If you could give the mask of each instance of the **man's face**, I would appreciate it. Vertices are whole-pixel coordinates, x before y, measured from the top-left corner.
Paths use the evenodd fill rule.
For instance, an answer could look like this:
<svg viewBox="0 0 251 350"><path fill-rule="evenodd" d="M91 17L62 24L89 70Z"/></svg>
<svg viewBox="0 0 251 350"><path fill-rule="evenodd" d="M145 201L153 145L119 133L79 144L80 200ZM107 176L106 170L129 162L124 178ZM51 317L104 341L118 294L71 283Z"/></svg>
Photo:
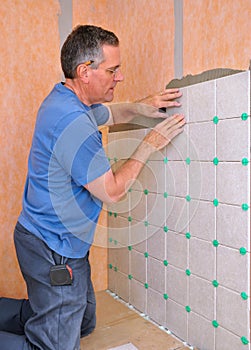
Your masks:
<svg viewBox="0 0 251 350"><path fill-rule="evenodd" d="M98 103L111 102L114 97L114 90L118 82L124 81L124 77L120 69L121 62L120 55L120 48L108 45L104 45L103 48L104 57L104 61L99 65L97 69L90 69L89 90L90 96L89 96L91 104Z"/></svg>

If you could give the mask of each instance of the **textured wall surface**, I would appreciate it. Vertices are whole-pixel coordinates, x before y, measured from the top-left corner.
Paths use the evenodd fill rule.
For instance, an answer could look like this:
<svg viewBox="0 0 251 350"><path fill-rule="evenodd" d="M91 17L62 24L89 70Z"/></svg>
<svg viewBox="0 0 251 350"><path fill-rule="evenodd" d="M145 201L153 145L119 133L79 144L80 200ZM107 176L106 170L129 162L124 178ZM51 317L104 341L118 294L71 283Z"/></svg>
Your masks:
<svg viewBox="0 0 251 350"><path fill-rule="evenodd" d="M0 103L1 107L0 114L0 128L1 132L0 145L1 150L0 155L1 170L0 175L0 226L1 230L0 241L0 260L3 273L0 274L0 294L16 297L25 295L25 287L17 265L13 244L13 230L21 208L22 192L26 174L28 153L37 111L42 100L61 76L59 61L59 40L57 24L59 8L56 0L33 1L29 0L16 0L14 1L1 1L0 6L1 21L0 25L1 31L1 38L0 47L1 51L0 62L1 81L0 86Z"/></svg>
<svg viewBox="0 0 251 350"><path fill-rule="evenodd" d="M187 122L184 133L180 135L163 151L153 155L123 201L109 208L109 288L123 299L186 342L203 350L240 350L249 349L250 307L250 117L250 75L248 71L241 73L183 88L182 109L186 116ZM147 129L110 133L107 152L113 165L117 166L121 160L127 159L145 133Z"/></svg>
<svg viewBox="0 0 251 350"><path fill-rule="evenodd" d="M251 30L251 23L250 19L251 13L251 2L246 0L202 0L198 0L188 1L184 0L184 29L184 75L189 74L195 74L205 70L222 67L237 69L248 69L249 65L251 44L249 34Z"/></svg>

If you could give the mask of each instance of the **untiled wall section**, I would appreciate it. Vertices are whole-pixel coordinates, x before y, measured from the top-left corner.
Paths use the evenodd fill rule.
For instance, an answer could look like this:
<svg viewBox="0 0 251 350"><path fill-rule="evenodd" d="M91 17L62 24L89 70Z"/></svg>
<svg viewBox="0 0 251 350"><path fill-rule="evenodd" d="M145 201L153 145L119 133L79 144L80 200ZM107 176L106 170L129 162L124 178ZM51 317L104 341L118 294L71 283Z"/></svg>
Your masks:
<svg viewBox="0 0 251 350"><path fill-rule="evenodd" d="M240 350L250 349L250 153L250 72L248 71L182 88L181 110L186 116L187 123L184 132L175 139L166 149L153 155L123 201L109 208L109 289L140 311L189 344L203 350ZM112 164L119 165L120 161L128 158L147 131L147 127L143 129L110 133L107 152Z"/></svg>

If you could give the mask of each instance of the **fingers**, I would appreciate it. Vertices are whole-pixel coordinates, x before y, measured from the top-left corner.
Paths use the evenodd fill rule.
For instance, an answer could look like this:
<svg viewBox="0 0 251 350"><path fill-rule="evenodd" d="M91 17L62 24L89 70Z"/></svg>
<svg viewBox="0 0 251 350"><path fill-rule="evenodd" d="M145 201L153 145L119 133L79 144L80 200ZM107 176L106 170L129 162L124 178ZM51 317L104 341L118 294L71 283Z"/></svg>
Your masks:
<svg viewBox="0 0 251 350"><path fill-rule="evenodd" d="M159 106L162 107L169 107L167 108L173 107L177 107L181 106L181 103L175 99L182 97L182 92L178 91L180 90L175 88L172 89L166 89L162 91L159 95Z"/></svg>

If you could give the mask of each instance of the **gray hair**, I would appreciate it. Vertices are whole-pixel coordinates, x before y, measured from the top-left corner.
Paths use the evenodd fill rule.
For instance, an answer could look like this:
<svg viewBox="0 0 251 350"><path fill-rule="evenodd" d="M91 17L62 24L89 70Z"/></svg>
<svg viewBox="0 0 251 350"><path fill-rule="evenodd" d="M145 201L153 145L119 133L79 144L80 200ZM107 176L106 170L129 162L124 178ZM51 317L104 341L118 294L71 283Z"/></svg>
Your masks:
<svg viewBox="0 0 251 350"><path fill-rule="evenodd" d="M62 69L66 78L74 79L75 75L76 69L79 64L89 61L93 61L92 66L93 68L97 68L100 63L104 60L103 53L103 45L119 46L119 40L114 33L97 26L89 25L79 25L70 33L63 45L61 51L61 63Z"/></svg>

